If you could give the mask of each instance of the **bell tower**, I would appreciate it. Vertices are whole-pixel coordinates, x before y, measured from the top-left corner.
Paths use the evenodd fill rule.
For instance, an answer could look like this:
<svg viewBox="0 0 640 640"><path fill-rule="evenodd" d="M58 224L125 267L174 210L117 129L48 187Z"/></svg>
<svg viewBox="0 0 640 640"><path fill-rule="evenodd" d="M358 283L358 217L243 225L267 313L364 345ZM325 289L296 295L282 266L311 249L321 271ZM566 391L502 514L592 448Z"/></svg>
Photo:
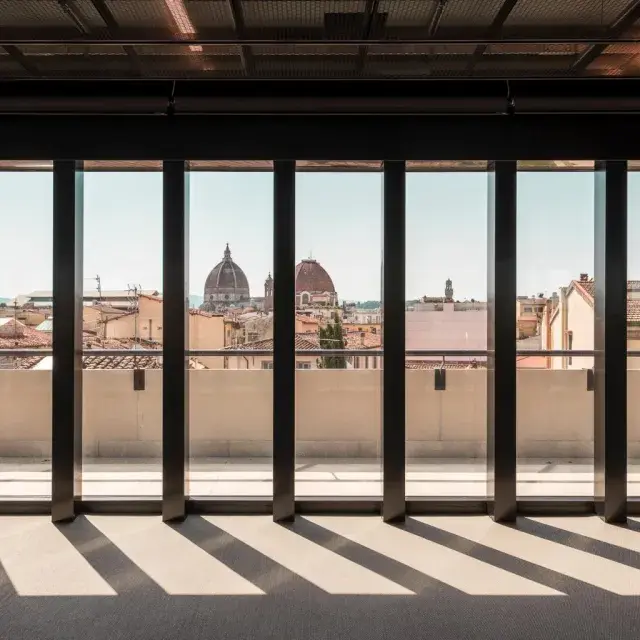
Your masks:
<svg viewBox="0 0 640 640"><path fill-rule="evenodd" d="M273 310L273 287L274 281L272 277L270 271L266 280L265 279L264 292L264 311L268 312Z"/></svg>
<svg viewBox="0 0 640 640"><path fill-rule="evenodd" d="M447 279L446 281L445 290L445 299L450 302L453 298L453 293L454 293L451 279Z"/></svg>

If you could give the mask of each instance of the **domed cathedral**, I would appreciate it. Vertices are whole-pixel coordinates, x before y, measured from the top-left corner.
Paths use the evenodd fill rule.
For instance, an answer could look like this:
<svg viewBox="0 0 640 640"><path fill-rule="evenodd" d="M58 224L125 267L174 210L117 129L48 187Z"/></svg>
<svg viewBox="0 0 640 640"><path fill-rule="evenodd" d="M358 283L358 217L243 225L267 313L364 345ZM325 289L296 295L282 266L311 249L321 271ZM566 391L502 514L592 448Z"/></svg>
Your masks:
<svg viewBox="0 0 640 640"><path fill-rule="evenodd" d="M302 260L296 267L295 276L295 298L297 307L320 306L324 306L333 307L337 305L338 297L334 287L333 281L327 272L316 260L310 258Z"/></svg>
<svg viewBox="0 0 640 640"><path fill-rule="evenodd" d="M210 312L215 312L231 306L238 307L248 306L250 302L250 294L248 281L244 272L232 259L228 242L224 251L224 259L214 267L206 279L204 291L204 301L200 309Z"/></svg>

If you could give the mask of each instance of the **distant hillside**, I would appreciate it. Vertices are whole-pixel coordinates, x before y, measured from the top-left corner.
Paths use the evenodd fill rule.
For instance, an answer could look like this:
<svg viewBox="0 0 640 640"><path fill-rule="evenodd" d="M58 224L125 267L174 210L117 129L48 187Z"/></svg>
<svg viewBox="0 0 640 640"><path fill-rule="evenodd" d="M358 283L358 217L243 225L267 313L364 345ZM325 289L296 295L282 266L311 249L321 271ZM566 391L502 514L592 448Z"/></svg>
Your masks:
<svg viewBox="0 0 640 640"><path fill-rule="evenodd" d="M0 304L4 303L8 305L11 300L10 298L6 298L0 297Z"/></svg>

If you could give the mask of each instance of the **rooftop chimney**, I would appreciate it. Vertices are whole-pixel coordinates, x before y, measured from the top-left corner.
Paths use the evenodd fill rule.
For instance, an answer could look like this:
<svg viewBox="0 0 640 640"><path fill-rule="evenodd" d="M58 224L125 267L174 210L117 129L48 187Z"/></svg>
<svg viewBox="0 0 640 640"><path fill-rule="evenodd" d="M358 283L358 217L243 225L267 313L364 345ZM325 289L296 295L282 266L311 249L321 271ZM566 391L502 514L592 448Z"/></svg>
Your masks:
<svg viewBox="0 0 640 640"><path fill-rule="evenodd" d="M581 273L580 276L580 282L588 282L589 278L587 273Z"/></svg>

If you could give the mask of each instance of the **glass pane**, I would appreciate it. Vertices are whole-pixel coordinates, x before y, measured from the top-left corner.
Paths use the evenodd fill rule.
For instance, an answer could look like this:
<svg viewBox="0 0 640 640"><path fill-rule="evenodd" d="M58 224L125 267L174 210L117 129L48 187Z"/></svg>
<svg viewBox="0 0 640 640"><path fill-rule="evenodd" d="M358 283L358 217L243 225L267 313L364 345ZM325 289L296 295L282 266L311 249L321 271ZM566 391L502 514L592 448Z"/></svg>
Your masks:
<svg viewBox="0 0 640 640"><path fill-rule="evenodd" d="M516 302L517 334L517 391L518 495L531 497L564 496L593 496L593 394L590 383L594 337L594 171L570 172L519 172L517 203L517 298ZM588 356L576 357L569 353L552 357L537 353L542 350L588 351Z"/></svg>
<svg viewBox="0 0 640 640"><path fill-rule="evenodd" d="M51 356L43 354L52 347L52 305L53 177L50 163L40 172L0 172L0 221L4 230L2 248L0 252L0 500L51 498ZM26 357L11 356L6 351L11 349L28 349L36 352Z"/></svg>
<svg viewBox="0 0 640 640"><path fill-rule="evenodd" d="M110 163L110 171L86 172L84 178L84 227L83 398L83 497L96 499L114 497L137 498L159 497L162 493L162 357L153 353L162 348L162 173L132 172L126 162L118 172L118 163ZM115 353L96 353L97 350L109 350Z"/></svg>
<svg viewBox="0 0 640 640"><path fill-rule="evenodd" d="M298 170L296 177L296 349L301 350L340 350L338 354L297 354L296 362L296 495L302 497L380 496L382 492L380 463L381 429L382 357L375 355L381 346L382 177L379 169L370 173L336 172L311 173Z"/></svg>
<svg viewBox="0 0 640 640"><path fill-rule="evenodd" d="M407 208L406 247L406 404L407 497L468 496L485 497L486 432L487 259L487 185L486 162L478 172L444 170L440 172L424 172L424 162L409 163L406 187ZM451 349L459 353L447 354Z"/></svg>
<svg viewBox="0 0 640 640"><path fill-rule="evenodd" d="M273 264L273 174L271 162L266 172L206 171L190 172L190 234L189 281L190 285L189 346L198 353L191 353L189 374L190 496L195 497L220 496L272 496L272 415L273 285L271 276ZM206 355L206 350L227 350L228 355Z"/></svg>
<svg viewBox="0 0 640 640"><path fill-rule="evenodd" d="M628 244L627 323L627 345L628 355L627 359L628 377L627 384L628 396L627 400L628 456L628 495L634 497L640 496L640 403L637 399L640 393L640 256L636 248L640 245L640 174L635 172L628 175Z"/></svg>

